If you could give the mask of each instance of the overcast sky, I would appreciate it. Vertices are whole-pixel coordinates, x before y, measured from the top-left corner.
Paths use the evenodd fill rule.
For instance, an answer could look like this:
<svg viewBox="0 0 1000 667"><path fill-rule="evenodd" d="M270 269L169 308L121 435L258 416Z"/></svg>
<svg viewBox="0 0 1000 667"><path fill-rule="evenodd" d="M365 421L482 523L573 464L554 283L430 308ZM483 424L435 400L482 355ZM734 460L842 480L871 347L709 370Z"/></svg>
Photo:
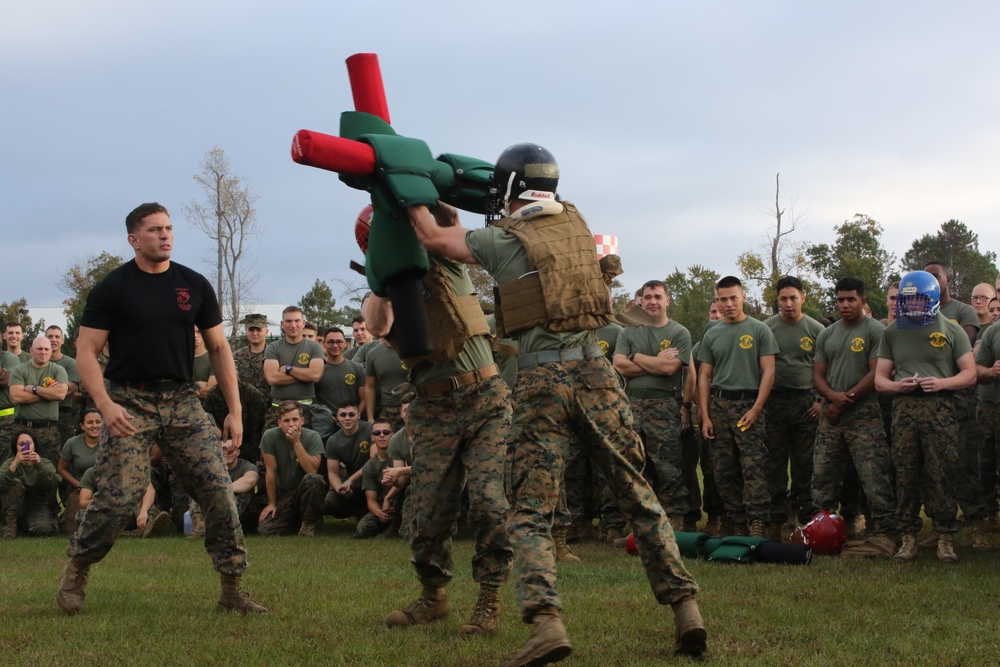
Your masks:
<svg viewBox="0 0 1000 667"><path fill-rule="evenodd" d="M696 264L733 274L737 255L765 243L776 173L781 172L781 207L806 219L793 241L832 242L834 226L862 212L886 228L885 246L896 255L952 217L979 233L982 250L1000 250L1000 48L998 3L882 2L340 2L186 1L163 3L57 1L6 3L0 13L0 213L4 276L0 302L26 296L31 306L59 305L58 274L104 249L130 258L123 217L140 202L159 201L170 209L175 227L175 260L210 274L211 242L185 221L183 206L202 196L193 178L206 152L218 145L259 196L258 218L267 230L251 251L260 277L253 295L262 302L297 302L317 279L360 282L347 263L361 257L353 239L353 220L367 200L328 172L293 164L289 152L292 136L302 128L337 134L339 113L353 108L344 60L355 52L379 55L393 127L401 134L423 138L435 155L450 151L492 161L509 144L531 140L550 149L561 165L561 196L577 203L595 233L618 234L627 288ZM465 226L482 225L481 218L465 213Z"/></svg>

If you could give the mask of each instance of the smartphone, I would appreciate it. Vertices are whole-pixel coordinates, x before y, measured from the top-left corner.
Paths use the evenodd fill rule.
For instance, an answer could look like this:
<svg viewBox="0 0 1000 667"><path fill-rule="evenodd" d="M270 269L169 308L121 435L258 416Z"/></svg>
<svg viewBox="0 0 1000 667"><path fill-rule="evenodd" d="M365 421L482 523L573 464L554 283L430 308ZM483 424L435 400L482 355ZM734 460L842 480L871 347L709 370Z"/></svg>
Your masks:
<svg viewBox="0 0 1000 667"><path fill-rule="evenodd" d="M21 453L26 454L30 451L31 443L29 442L21 442L20 445Z"/></svg>

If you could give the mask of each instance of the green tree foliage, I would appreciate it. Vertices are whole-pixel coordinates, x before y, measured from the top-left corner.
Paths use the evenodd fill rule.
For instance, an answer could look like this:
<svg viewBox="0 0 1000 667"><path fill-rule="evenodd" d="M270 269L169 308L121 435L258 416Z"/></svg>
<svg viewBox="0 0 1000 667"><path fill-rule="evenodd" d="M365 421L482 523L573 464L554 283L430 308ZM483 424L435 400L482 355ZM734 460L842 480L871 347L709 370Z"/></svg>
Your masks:
<svg viewBox="0 0 1000 667"><path fill-rule="evenodd" d="M480 304L484 311L491 311L495 309L494 290L495 282L489 274L480 265L467 265L468 271L474 288L479 298Z"/></svg>
<svg viewBox="0 0 1000 667"><path fill-rule="evenodd" d="M721 276L716 272L696 264L684 272L677 269L665 279L671 298L669 310L670 317L688 329L694 342L700 341L707 323L710 306L715 297L714 288Z"/></svg>
<svg viewBox="0 0 1000 667"><path fill-rule="evenodd" d="M91 290L113 270L124 263L124 258L103 250L99 255L87 257L84 261L71 266L58 282L58 287L67 297L63 302L65 313L67 317L67 330L64 334L66 341L63 352L71 356L76 357L75 340L87 298Z"/></svg>
<svg viewBox="0 0 1000 667"><path fill-rule="evenodd" d="M344 323L339 319L340 315L336 308L336 300L329 285L320 279L316 279L315 283L310 289L300 300L299 305L302 309L306 320L322 328L338 325Z"/></svg>
<svg viewBox="0 0 1000 667"><path fill-rule="evenodd" d="M834 286L839 279L846 277L857 277L865 283L868 302L874 317L883 318L886 314L885 296L890 277L891 266L895 263L895 257L883 248L881 241L883 229L875 220L864 214L856 214L853 218L834 228L838 236L833 245L821 244L810 246L807 251L812 270L824 280L826 286L818 293L825 313L835 313L836 305Z"/></svg>
<svg viewBox="0 0 1000 667"><path fill-rule="evenodd" d="M45 325L44 318L35 324L28 311L28 303L25 297L9 302L0 302L0 333L4 330L7 323L16 322L20 323L23 331L22 350L29 350L33 340L43 333ZM2 348L6 350L5 343Z"/></svg>
<svg viewBox="0 0 1000 667"><path fill-rule="evenodd" d="M922 270L930 260L940 260L949 264L952 270L951 290L954 297L961 301L968 303L975 285L981 283L993 285L998 273L996 262L997 256L994 251L980 252L978 235L968 228L960 221L953 219L941 224L940 230L934 235L926 234L913 242L911 249L904 254L901 264L903 271Z"/></svg>

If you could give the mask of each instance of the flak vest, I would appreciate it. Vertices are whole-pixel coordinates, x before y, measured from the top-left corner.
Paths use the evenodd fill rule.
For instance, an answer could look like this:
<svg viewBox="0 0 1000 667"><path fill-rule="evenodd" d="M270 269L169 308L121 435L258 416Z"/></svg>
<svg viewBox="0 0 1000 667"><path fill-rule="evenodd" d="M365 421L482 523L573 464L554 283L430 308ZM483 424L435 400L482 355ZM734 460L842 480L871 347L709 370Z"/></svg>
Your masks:
<svg viewBox="0 0 1000 667"><path fill-rule="evenodd" d="M457 358L469 338L480 335L490 336L490 330L476 293L459 296L438 261L431 257L429 270L422 280L428 294L425 304L433 351L427 355L403 360L408 369L414 369L418 363L440 364Z"/></svg>
<svg viewBox="0 0 1000 667"><path fill-rule="evenodd" d="M514 235L520 240L536 270L516 280L500 285L495 289L497 335L502 338L539 325L552 333L581 331L598 329L609 323L611 314L608 289L603 280L592 234L583 218L571 203L564 201L562 213L526 220L506 218L494 223L497 227Z"/></svg>

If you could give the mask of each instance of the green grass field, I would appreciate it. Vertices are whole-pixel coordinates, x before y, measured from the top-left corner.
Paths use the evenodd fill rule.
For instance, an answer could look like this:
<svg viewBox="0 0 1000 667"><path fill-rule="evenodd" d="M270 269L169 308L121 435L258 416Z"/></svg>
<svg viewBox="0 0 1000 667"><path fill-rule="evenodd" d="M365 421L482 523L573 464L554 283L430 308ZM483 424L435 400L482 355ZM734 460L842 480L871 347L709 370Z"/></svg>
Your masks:
<svg viewBox="0 0 1000 667"><path fill-rule="evenodd" d="M529 634L516 615L512 583L505 586L501 633L489 638L460 638L456 632L472 610L477 590L470 577L471 539L457 540L455 580L449 590L453 611L450 618L429 626L389 631L382 622L387 612L410 602L419 591L405 542L398 540L354 541L347 523L326 524L315 538L247 538L251 561L244 585L272 614L252 618L215 612L219 581L200 543L177 538L120 541L107 559L92 570L86 610L75 618L62 615L53 599L65 554L65 539L21 540L0 542L0 664L5 666L240 665L495 665L518 650ZM1000 665L1000 553L973 553L964 534L958 542L959 565L944 566L928 551L914 564L816 557L810 566L724 565L695 561L687 563L701 585L700 603L709 633L708 663L715 665L820 666L849 665ZM654 602L638 559L606 545L586 543L573 547L585 562L560 566L560 590L574 654L561 664L581 666L687 664L690 660L672 657L672 613Z"/></svg>

